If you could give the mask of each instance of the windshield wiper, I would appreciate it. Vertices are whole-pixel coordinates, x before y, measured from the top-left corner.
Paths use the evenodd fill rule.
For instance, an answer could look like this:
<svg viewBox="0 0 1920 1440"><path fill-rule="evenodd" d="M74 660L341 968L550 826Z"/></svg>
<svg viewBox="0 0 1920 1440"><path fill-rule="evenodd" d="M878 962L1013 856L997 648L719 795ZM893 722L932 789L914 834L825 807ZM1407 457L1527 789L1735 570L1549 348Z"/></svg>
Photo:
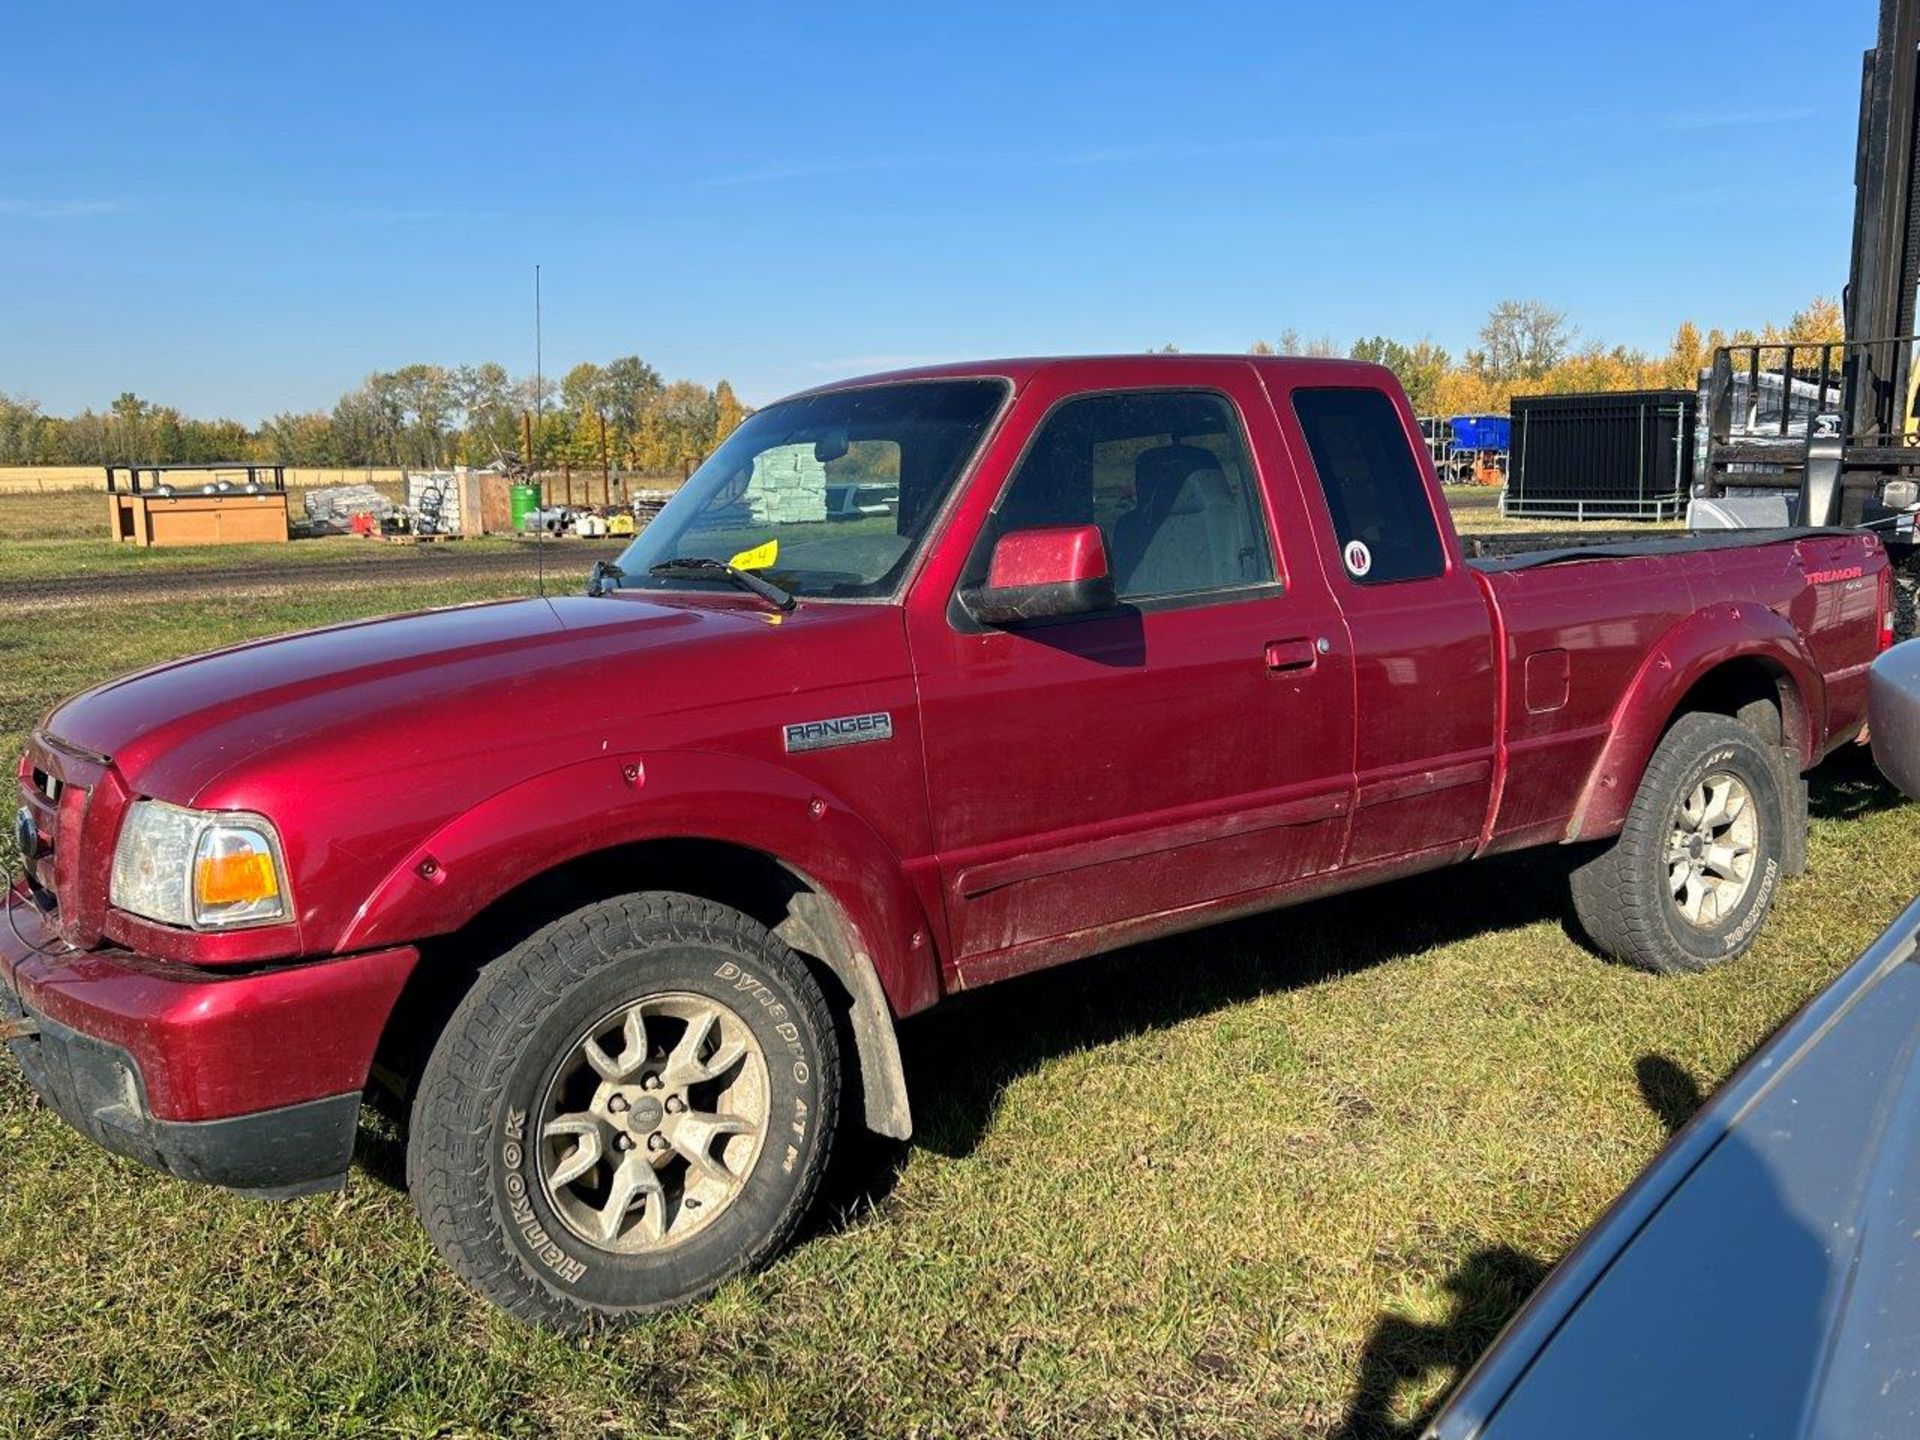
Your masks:
<svg viewBox="0 0 1920 1440"><path fill-rule="evenodd" d="M648 574L658 578L676 578L725 580L765 600L783 612L794 610L796 602L793 594L753 573L716 559L705 557L678 557L649 567Z"/></svg>

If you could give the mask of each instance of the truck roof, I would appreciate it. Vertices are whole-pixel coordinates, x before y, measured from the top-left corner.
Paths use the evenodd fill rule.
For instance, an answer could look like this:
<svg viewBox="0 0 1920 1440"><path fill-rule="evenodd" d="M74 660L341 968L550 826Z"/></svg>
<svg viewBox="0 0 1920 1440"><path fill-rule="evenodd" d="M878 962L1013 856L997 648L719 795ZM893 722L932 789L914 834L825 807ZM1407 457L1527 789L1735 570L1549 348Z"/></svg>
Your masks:
<svg viewBox="0 0 1920 1440"><path fill-rule="evenodd" d="M1175 371L1191 366L1242 363L1266 372L1284 372L1296 378L1313 373L1341 372L1349 379L1391 380L1391 371L1369 362L1334 358L1256 355L1244 353L1178 353L1148 352L962 360L873 372L810 387L795 394L816 394L883 383L944 378L1003 377L1019 387L1043 371L1063 369L1070 373L1077 368L1106 369L1122 362ZM1092 376L1092 383L1104 383Z"/></svg>

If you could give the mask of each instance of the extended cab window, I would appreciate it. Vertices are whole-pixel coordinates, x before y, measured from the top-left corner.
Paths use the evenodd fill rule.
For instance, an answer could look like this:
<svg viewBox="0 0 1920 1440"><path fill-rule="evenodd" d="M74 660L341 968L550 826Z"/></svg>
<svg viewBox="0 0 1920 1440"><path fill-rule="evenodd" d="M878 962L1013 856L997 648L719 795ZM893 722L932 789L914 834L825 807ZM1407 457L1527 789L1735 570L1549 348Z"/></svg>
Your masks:
<svg viewBox="0 0 1920 1440"><path fill-rule="evenodd" d="M1274 564L1237 415L1226 399L1208 391L1135 391L1091 396L1062 403L1044 420L1001 499L987 541L1014 528L1095 523L1102 530L1120 599L1136 600L1240 587L1274 580ZM983 570L987 545L974 558Z"/></svg>
<svg viewBox="0 0 1920 1440"><path fill-rule="evenodd" d="M1427 491L1396 407L1386 394L1369 387L1300 389L1294 392L1293 401L1339 542L1343 566L1354 582L1371 585L1440 576L1445 568L1444 549Z"/></svg>

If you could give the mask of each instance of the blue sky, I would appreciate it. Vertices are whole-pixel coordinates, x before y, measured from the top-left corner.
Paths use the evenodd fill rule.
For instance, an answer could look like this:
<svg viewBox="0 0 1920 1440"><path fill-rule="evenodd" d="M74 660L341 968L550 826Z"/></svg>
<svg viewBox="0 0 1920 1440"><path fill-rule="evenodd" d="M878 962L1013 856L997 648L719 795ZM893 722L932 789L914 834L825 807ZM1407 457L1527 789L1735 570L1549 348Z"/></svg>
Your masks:
<svg viewBox="0 0 1920 1440"><path fill-rule="evenodd" d="M1428 336L1458 350L1498 298L1538 297L1566 310L1585 336L1657 348L1683 316L1730 327L1776 319L1845 281L1860 54L1873 40L1872 0L1839 3L1257 4L680 4L651 0L600 9L450 5L14 6L0 67L0 387L66 413L129 389L194 413L258 417L326 405L376 367L489 359L532 370L531 267L544 266L546 369L637 351L673 377L730 378L751 403L842 373L964 355L1183 348L1236 350L1280 332Z"/></svg>

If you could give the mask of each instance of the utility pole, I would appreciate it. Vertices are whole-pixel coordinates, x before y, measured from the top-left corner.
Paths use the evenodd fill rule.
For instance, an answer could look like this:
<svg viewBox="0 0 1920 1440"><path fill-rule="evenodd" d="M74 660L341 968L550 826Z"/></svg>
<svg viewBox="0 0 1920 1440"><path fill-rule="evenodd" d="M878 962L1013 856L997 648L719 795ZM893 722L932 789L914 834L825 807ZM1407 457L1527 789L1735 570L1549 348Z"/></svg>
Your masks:
<svg viewBox="0 0 1920 1440"><path fill-rule="evenodd" d="M603 504L610 505L610 479L611 475L605 412L599 410L598 416L599 442L603 476Z"/></svg>
<svg viewBox="0 0 1920 1440"><path fill-rule="evenodd" d="M536 263L534 279L536 362L535 407L536 424L533 433L536 440L540 433L540 423L544 417L544 401L541 292L541 266ZM530 443L529 458L537 477L539 471L538 459L532 455L532 447Z"/></svg>
<svg viewBox="0 0 1920 1440"><path fill-rule="evenodd" d="M529 412L523 411L522 417L523 427L523 453L526 458L529 478L537 487L541 485L537 469L532 460L533 430ZM545 505L544 486L542 488L541 499L542 509Z"/></svg>

